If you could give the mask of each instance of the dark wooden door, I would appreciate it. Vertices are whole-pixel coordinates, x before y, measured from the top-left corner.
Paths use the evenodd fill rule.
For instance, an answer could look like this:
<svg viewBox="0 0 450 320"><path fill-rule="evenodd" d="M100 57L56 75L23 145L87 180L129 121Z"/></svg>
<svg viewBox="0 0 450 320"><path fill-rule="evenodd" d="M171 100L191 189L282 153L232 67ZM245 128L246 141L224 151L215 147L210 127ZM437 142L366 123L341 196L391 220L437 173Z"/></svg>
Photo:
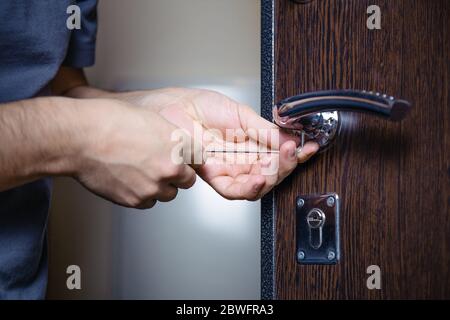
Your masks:
<svg viewBox="0 0 450 320"><path fill-rule="evenodd" d="M263 91L263 113L269 117L271 103L296 94L323 89L363 89L381 91L407 99L413 103L414 109L406 120L400 123L387 122L364 114L346 114L343 128L334 146L302 166L263 201L262 256L263 298L294 299L381 299L450 298L450 65L450 2L445 0L312 0L305 4L297 4L289 0L263 1ZM296 262L295 225L295 198L300 194L312 194L336 192L341 198L340 230L341 242L341 259L337 265L300 265ZM376 4L381 8L381 30L369 30L366 25L368 6ZM381 270L381 289L369 290L366 285L367 269L371 265L378 265Z"/></svg>

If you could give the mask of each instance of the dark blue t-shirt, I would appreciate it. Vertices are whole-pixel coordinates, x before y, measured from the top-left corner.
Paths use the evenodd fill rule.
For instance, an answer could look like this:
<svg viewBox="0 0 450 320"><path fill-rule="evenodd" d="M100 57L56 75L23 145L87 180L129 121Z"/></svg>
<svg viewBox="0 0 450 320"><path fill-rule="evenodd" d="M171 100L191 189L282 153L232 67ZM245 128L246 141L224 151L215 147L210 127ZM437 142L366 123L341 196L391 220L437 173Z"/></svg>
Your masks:
<svg viewBox="0 0 450 320"><path fill-rule="evenodd" d="M0 103L9 102L50 94L49 83L54 77L61 65L80 68L92 65L95 57L96 13L97 0L0 0ZM45 297L47 278L47 221L51 192L51 179L43 179L32 183L0 193L0 299L41 299ZM67 13L68 6L76 4L81 10L81 30L69 30L66 23L72 12Z"/></svg>

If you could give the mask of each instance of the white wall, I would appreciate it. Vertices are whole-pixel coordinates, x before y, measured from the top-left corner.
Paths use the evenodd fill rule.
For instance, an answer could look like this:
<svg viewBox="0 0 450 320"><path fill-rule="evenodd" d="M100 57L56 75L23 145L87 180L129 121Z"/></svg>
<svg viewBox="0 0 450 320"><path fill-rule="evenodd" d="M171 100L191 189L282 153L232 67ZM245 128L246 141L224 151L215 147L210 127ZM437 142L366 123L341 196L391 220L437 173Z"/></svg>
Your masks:
<svg viewBox="0 0 450 320"><path fill-rule="evenodd" d="M233 202L222 199L210 187L200 180L191 190L180 192L176 200L144 212L122 208L111 204L90 194L74 182L67 179L58 179L55 184L54 198L50 224L50 273L49 298L151 298L155 299L202 298L259 298L260 283L259 204L240 201ZM260 43L260 0L102 0L99 7L100 28L98 38L97 64L87 72L91 83L103 88L121 90L162 87L170 85L213 88L253 106L259 111ZM82 290L78 292L65 290L65 268L70 264L79 264L82 269Z"/></svg>

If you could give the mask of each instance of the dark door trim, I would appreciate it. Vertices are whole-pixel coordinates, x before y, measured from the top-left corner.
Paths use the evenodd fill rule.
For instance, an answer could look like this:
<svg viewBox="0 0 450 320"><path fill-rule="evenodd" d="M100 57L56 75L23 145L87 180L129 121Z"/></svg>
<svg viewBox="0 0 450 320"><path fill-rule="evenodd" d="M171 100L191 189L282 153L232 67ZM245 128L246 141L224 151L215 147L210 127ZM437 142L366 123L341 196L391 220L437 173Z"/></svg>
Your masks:
<svg viewBox="0 0 450 320"><path fill-rule="evenodd" d="M261 0L261 115L267 120L272 121L272 107L274 104L274 75L275 77L274 44L275 35L274 28L274 0ZM272 191L263 198L261 202L261 299L275 299L274 275L275 267L275 245L274 241L275 229L275 201L274 192Z"/></svg>

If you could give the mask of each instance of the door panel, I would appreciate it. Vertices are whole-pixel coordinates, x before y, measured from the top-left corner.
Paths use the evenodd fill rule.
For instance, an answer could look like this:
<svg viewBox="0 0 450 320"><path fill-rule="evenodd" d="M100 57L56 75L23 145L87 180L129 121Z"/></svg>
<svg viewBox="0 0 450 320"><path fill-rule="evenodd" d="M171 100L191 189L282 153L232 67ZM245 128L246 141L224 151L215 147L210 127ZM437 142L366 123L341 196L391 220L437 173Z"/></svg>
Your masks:
<svg viewBox="0 0 450 320"><path fill-rule="evenodd" d="M304 92L328 89L364 89L384 92L407 99L414 104L413 110L407 119L400 123L389 122L363 114L342 114L343 124L340 134L332 148L303 165L276 189L274 195L274 261L272 277L275 297L282 299L345 299L450 298L450 163L449 159L450 131L449 63L450 59L450 3L446 0L375 0L313 0L306 4L297 4L289 0L274 0L274 77L275 101ZM296 197L301 194L313 194L336 192L341 198L340 228L341 246L341 259L337 265L300 265L296 262L295 207ZM367 30L367 6L377 4L382 11L382 30ZM381 270L382 290L369 290L366 285L366 268L371 265L378 265Z"/></svg>

